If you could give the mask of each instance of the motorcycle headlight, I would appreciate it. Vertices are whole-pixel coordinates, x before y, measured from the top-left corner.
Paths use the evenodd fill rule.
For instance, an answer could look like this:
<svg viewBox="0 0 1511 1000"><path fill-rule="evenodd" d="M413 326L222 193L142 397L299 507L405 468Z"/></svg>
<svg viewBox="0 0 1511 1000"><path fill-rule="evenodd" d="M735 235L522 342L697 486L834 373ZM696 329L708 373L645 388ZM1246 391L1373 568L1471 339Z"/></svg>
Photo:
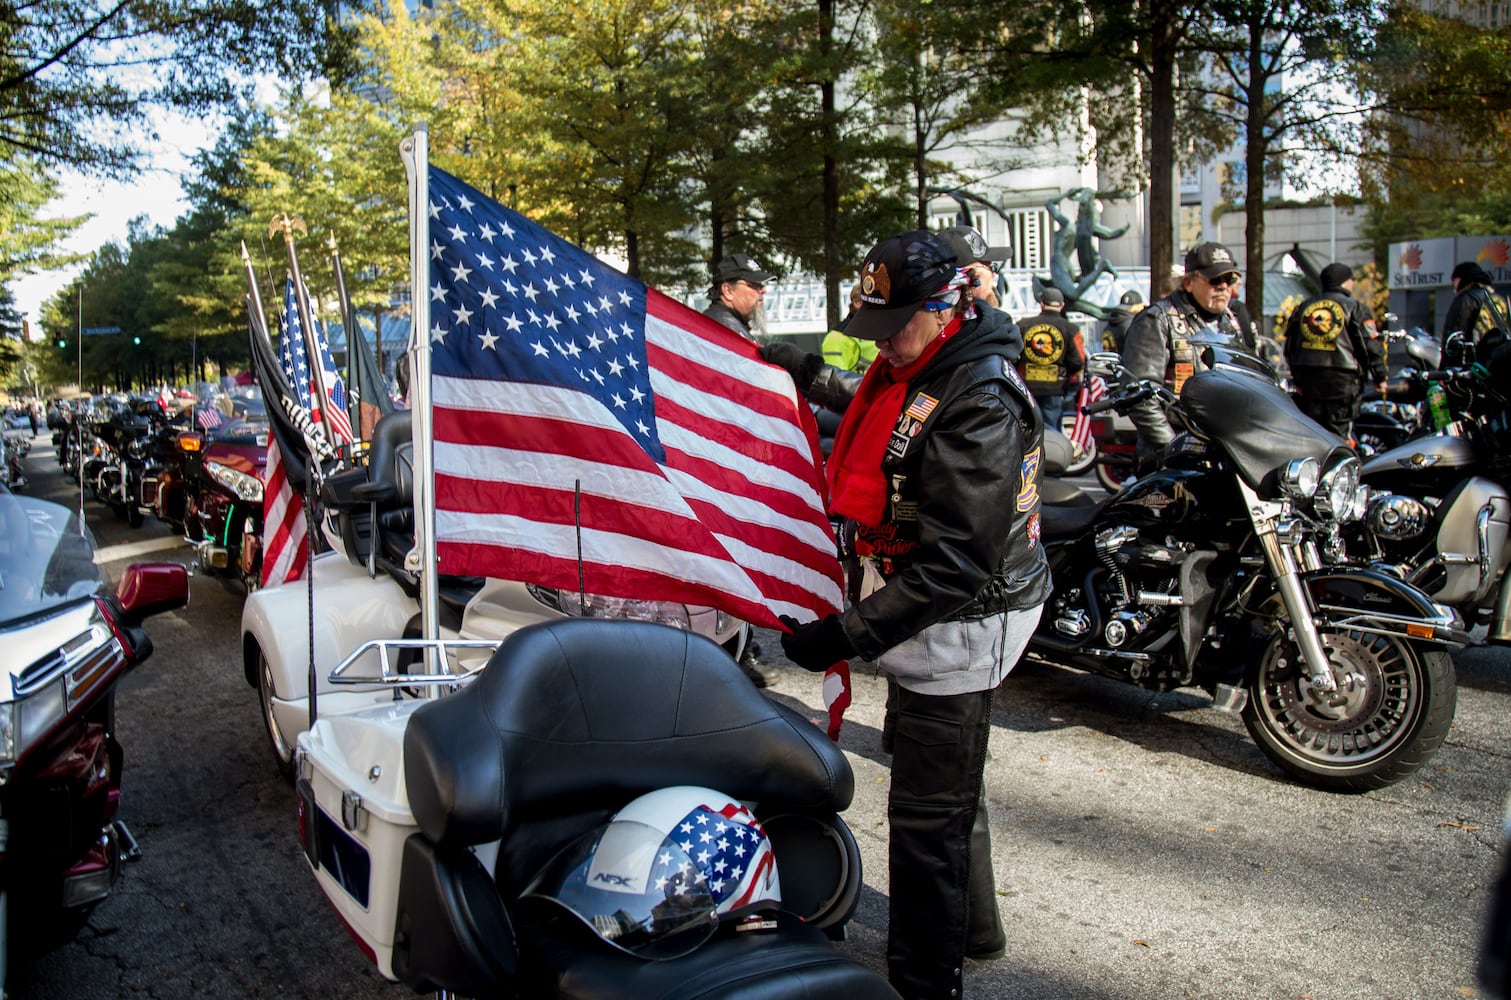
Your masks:
<svg viewBox="0 0 1511 1000"><path fill-rule="evenodd" d="M1319 513L1346 520L1356 506L1356 495L1358 491L1361 464L1358 458L1350 456L1335 464L1322 475L1315 501Z"/></svg>
<svg viewBox="0 0 1511 1000"><path fill-rule="evenodd" d="M263 494L263 483L256 477L216 462L206 462L206 469L212 478L231 491L240 499L246 501L261 501Z"/></svg>
<svg viewBox="0 0 1511 1000"><path fill-rule="evenodd" d="M1304 458L1290 460L1281 470L1279 480L1281 488L1285 494L1295 499L1310 499L1316 491L1319 478L1319 465L1316 459L1309 456Z"/></svg>
<svg viewBox="0 0 1511 1000"><path fill-rule="evenodd" d="M593 594L580 595L575 592L527 584L527 591L541 603L569 617L609 618L643 620L657 622L684 630L691 630L691 618L686 606L678 603L619 598Z"/></svg>

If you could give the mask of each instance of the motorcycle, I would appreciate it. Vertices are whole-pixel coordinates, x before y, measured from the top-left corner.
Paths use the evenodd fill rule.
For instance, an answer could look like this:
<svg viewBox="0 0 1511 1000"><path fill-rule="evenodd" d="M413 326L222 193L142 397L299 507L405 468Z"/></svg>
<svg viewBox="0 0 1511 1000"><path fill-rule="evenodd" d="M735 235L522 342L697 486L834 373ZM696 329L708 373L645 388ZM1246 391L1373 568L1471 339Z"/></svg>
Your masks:
<svg viewBox="0 0 1511 1000"><path fill-rule="evenodd" d="M30 450L30 440L19 434L5 433L3 442L3 461L0 461L0 486L12 491L23 489L28 485L28 478L25 473L25 459Z"/></svg>
<svg viewBox="0 0 1511 1000"><path fill-rule="evenodd" d="M1429 393L1436 391L1424 373L1439 368L1440 351L1436 341L1419 330L1411 332L1388 329L1381 333L1391 374L1383 392L1370 388L1363 393L1354 425L1355 448L1360 455L1366 457L1386 451L1435 429L1426 403Z"/></svg>
<svg viewBox="0 0 1511 1000"><path fill-rule="evenodd" d="M259 585L261 577L261 544L264 517L263 498L269 431L266 420L234 419L207 430L184 427L170 438L171 458L166 459L156 481L153 512L164 523L181 529L186 539L194 546L198 569L251 591Z"/></svg>
<svg viewBox="0 0 1511 1000"><path fill-rule="evenodd" d="M392 674L385 665L421 646L438 659L465 652L446 640L378 641L353 653L332 672L338 681L388 684L394 694L364 711L320 718L298 741L298 834L311 870L353 938L382 975L417 990L467 995L599 998L757 996L771 1000L820 996L896 999L885 980L834 950L860 896L861 870L857 842L839 815L853 798L854 776L842 751L803 716L744 683L727 652L707 638L649 621L567 619L529 625L506 637L482 669L468 673ZM346 671L377 650L385 668L360 677ZM452 691L398 700L401 690Z"/></svg>
<svg viewBox="0 0 1511 1000"><path fill-rule="evenodd" d="M348 652L372 640L420 636L421 576L409 561L414 542L412 413L401 410L383 417L375 428L365 464L330 473L320 488L320 529L326 549L310 559L311 579L256 590L244 604L242 622L245 677L258 694L275 767L290 776L297 737L311 722L311 675L315 702L333 713L356 711L385 702L392 692L381 687L332 683L328 673ZM632 601L542 587L517 581L440 575L436 581L438 625L445 636L493 645L522 626L563 617L648 619L705 635L738 661L750 639L750 625L717 609L668 602ZM314 628L289 628L289 622L308 622L313 607Z"/></svg>
<svg viewBox="0 0 1511 1000"><path fill-rule="evenodd" d="M1157 690L1201 685L1221 707L1238 710L1257 746L1283 770L1302 783L1332 791L1362 791L1386 786L1416 772L1443 742L1453 716L1457 688L1448 649L1469 641L1457 616L1396 576L1347 564L1339 529L1365 513L1357 460L1342 440L1301 414L1269 374L1209 356L1209 369L1187 379L1178 397L1161 384L1134 379L1112 353L1093 357L1092 370L1109 381L1109 394L1092 406L1120 411L1154 398L1182 431L1168 447L1162 467L1100 502L1084 495L1045 496L1042 534L1056 586L1027 653L1032 659L1076 667Z"/></svg>
<svg viewBox="0 0 1511 1000"><path fill-rule="evenodd" d="M1366 518L1349 540L1362 558L1428 593L1435 602L1454 607L1469 625L1487 627L1487 641L1498 644L1511 643L1511 586L1506 571L1511 562L1511 473L1506 457L1511 451L1511 411L1503 388L1476 366L1429 373L1444 386L1454 420L1436 435L1420 437L1372 457L1364 464L1360 480L1372 490Z"/></svg>
<svg viewBox="0 0 1511 1000"><path fill-rule="evenodd" d="M123 752L113 730L116 683L148 657L153 647L141 624L146 617L183 606L189 598L185 568L173 563L131 565L110 594L94 560L93 540L69 509L32 497L0 494L0 637L10 654L0 677L0 931L13 956L28 955L69 941L113 888L125 862L140 855L135 842L119 816ZM0 988L4 984L6 949L0 946Z"/></svg>

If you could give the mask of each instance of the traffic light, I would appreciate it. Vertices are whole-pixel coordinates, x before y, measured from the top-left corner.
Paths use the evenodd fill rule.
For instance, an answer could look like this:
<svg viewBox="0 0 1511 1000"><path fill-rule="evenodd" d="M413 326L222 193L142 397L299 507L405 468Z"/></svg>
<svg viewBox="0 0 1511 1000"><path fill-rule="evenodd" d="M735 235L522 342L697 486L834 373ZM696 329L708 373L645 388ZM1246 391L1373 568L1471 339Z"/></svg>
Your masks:
<svg viewBox="0 0 1511 1000"><path fill-rule="evenodd" d="M67 347L67 343L66 339L60 337L56 340L56 344L58 348L63 349Z"/></svg>
<svg viewBox="0 0 1511 1000"><path fill-rule="evenodd" d="M141 340L140 336L133 336L132 341L134 345L140 345Z"/></svg>

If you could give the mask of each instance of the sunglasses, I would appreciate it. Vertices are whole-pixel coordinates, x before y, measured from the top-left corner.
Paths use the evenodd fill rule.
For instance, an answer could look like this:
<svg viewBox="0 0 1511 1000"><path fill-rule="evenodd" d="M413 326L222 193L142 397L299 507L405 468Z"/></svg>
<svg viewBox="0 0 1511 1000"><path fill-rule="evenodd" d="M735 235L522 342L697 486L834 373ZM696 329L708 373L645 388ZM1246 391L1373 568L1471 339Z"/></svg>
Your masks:
<svg viewBox="0 0 1511 1000"><path fill-rule="evenodd" d="M1214 279L1201 276L1208 284L1216 288L1236 286L1240 280L1239 274L1227 274Z"/></svg>
<svg viewBox="0 0 1511 1000"><path fill-rule="evenodd" d="M742 284L754 291L759 292L764 291L764 285L760 283L754 282L744 279L739 279L739 284Z"/></svg>

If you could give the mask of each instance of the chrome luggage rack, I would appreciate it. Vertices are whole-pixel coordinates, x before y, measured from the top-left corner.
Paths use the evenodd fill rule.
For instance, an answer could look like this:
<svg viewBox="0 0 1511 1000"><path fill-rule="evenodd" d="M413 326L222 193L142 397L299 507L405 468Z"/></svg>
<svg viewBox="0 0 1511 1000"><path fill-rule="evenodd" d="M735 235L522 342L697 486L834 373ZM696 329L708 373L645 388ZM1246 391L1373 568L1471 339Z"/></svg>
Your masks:
<svg viewBox="0 0 1511 1000"><path fill-rule="evenodd" d="M406 639L377 639L364 642L333 667L328 678L331 684L362 685L385 685L397 688L455 686L472 679L487 663L501 640L432 639L410 638ZM416 651L428 654L422 658L422 663L444 663L457 669L447 672L397 673L394 659L399 651ZM377 675L351 673L357 662L370 652L377 652L379 668ZM466 666L457 654L469 650L484 651L478 666ZM395 689L395 699L399 700L402 692Z"/></svg>

